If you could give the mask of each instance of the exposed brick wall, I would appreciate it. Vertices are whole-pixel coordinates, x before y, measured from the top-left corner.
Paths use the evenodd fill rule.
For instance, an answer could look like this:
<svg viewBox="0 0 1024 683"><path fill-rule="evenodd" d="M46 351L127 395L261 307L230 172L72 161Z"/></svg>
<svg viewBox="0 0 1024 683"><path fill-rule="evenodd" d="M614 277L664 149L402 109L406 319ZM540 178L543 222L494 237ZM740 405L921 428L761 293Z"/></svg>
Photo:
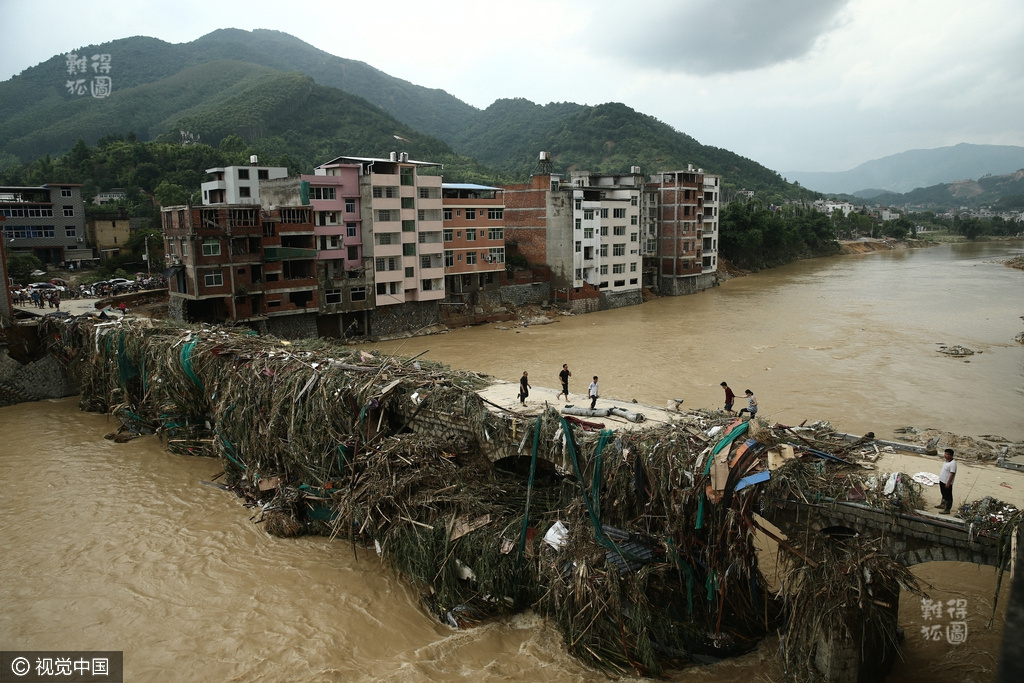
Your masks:
<svg viewBox="0 0 1024 683"><path fill-rule="evenodd" d="M551 300L551 287L550 282L538 282L536 283L517 285L511 285L500 288L500 299L502 303L517 305L536 304L542 304Z"/></svg>
<svg viewBox="0 0 1024 683"><path fill-rule="evenodd" d="M38 360L25 364L20 363L9 356L6 349L0 349L0 406L13 405L18 403L69 396L78 393L79 389L65 369L53 355L46 355Z"/></svg>
<svg viewBox="0 0 1024 683"><path fill-rule="evenodd" d="M265 333L287 339L309 339L317 337L317 323L315 314L300 314L284 316L271 317L266 320Z"/></svg>

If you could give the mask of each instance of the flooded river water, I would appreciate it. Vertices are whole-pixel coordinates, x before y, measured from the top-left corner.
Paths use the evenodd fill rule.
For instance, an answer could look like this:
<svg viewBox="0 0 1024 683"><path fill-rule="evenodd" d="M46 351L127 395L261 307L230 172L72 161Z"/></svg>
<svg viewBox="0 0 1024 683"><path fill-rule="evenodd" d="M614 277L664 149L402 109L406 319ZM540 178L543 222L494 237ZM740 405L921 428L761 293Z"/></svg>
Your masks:
<svg viewBox="0 0 1024 683"><path fill-rule="evenodd" d="M220 471L215 461L171 455L152 437L117 445L102 436L116 427L107 417L78 412L75 398L0 408L0 649L123 650L128 681L605 681L565 654L558 631L530 614L466 631L453 631L425 614L414 591L398 580L369 552L319 538L285 540L268 537L234 496L199 483ZM710 292L513 331L483 327L381 346L410 355L429 349L428 357L514 381L527 368L536 387L555 385L563 361L574 371L572 390L582 392L590 374L600 374L603 394L660 405L669 397L685 398L687 407L718 406L723 378L739 391L751 387L771 420L828 419L850 432L871 429L883 436L899 425L934 426L970 435L993 434L1024 440L1024 348L1012 341L1021 328L1024 275L994 262L1015 247L1002 243L810 261L728 282ZM1006 590L992 630L987 627L997 575L990 567L933 562L913 568L937 601L965 600L969 633L962 645L924 638L922 627L948 623L952 617L924 619L920 599L904 595L900 613L909 641L893 681L988 681L994 677ZM758 651L739 659L672 675L678 681L780 680L785 673L773 655L778 642L770 638ZM967 363L935 353L938 343L959 344L984 352Z"/></svg>

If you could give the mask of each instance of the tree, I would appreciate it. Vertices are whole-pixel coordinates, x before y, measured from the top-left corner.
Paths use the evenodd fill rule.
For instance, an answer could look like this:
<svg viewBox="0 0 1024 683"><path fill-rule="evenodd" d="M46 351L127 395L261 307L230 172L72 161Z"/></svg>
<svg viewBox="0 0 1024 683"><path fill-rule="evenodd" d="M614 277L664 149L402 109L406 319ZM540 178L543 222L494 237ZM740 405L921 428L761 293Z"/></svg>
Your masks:
<svg viewBox="0 0 1024 683"><path fill-rule="evenodd" d="M43 264L35 255L29 254L9 254L7 261L7 274L20 284L28 284L31 280L31 273L36 270L41 269Z"/></svg>

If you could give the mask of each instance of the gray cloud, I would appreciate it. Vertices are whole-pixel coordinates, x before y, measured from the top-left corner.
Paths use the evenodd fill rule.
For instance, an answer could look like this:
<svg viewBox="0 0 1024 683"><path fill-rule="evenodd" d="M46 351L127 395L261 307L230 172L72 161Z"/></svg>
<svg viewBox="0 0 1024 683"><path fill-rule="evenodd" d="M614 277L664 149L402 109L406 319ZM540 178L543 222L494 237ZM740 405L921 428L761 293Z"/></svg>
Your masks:
<svg viewBox="0 0 1024 683"><path fill-rule="evenodd" d="M630 17L620 22L620 15L612 25L606 24L596 30L602 37L600 49L638 65L670 72L686 72L698 75L756 70L796 58L808 53L820 36L837 26L838 17L848 0L688 0L683 3L637 3ZM594 17L595 24L606 22L607 14Z"/></svg>

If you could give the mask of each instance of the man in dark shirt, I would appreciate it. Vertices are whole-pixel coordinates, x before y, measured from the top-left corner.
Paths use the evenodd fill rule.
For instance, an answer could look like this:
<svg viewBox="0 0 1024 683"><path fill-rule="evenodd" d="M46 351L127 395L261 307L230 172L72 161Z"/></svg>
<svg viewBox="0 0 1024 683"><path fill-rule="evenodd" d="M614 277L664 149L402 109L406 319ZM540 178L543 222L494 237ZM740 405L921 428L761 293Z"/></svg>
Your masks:
<svg viewBox="0 0 1024 683"><path fill-rule="evenodd" d="M724 388L725 396L725 400L724 411L731 415L733 413L732 409L735 401L735 394L724 380L720 385Z"/></svg>
<svg viewBox="0 0 1024 683"><path fill-rule="evenodd" d="M559 377L562 389L560 393L556 395L556 399L563 394L568 401L568 382L572 373L568 370L567 364L563 364L561 372L559 373Z"/></svg>

